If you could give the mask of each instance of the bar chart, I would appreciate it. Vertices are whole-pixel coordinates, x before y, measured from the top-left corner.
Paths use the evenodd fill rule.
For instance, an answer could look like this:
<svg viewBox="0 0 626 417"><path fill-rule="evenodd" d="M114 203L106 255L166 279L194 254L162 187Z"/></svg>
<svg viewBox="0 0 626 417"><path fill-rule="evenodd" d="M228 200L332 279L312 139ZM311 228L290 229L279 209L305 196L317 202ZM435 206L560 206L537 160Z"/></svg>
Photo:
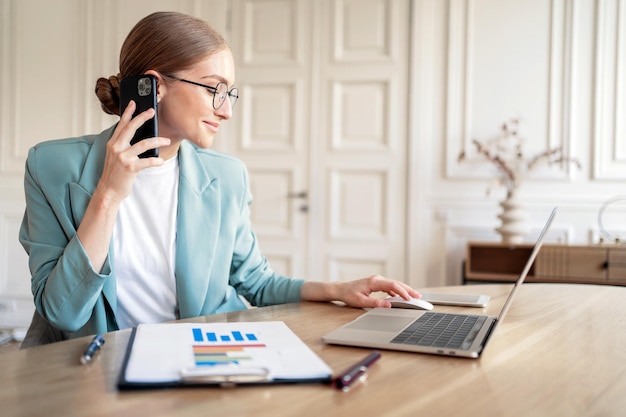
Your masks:
<svg viewBox="0 0 626 417"><path fill-rule="evenodd" d="M193 352L196 366L211 366L229 364L236 365L240 364L244 361L249 361L253 359L245 350L249 349L266 348L265 344L260 342L256 334L237 330L232 330L225 333L220 333L209 331L203 331L203 329L195 327L191 329L193 340Z"/></svg>
<svg viewBox="0 0 626 417"><path fill-rule="evenodd" d="M214 332L205 332L204 334L202 328L192 328L194 342L198 343L207 342L211 343L218 342L257 342L258 340L257 336L253 333L244 333L240 331L236 330L231 331L225 334L218 334Z"/></svg>

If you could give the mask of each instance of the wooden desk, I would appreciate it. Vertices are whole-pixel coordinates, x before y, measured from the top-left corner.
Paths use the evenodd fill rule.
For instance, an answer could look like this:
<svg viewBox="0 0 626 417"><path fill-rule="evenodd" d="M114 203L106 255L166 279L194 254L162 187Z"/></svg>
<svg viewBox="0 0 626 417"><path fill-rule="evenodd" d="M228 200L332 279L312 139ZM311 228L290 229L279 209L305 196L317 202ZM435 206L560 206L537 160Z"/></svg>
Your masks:
<svg viewBox="0 0 626 417"><path fill-rule="evenodd" d="M381 359L371 368L369 379L346 394L324 385L293 385L249 387L230 389L208 388L187 388L133 392L117 392L115 385L130 331L126 330L107 334L103 351L91 366L81 366L79 358L91 338L85 338L8 353L0 357L0 415L5 416L204 416L299 416L414 416L418 415L531 416L626 415L626 403L626 287L561 284L524 284L505 321L500 325L481 359L448 358L423 354L383 351ZM366 355L369 349L324 345L321 335L361 314L361 310L324 303L303 303L270 307L188 320L193 322L248 321L282 320L338 373ZM494 297L486 309L445 307L437 306L437 310L464 311L492 314L498 313L510 288L509 283L430 289L438 291L485 293Z"/></svg>

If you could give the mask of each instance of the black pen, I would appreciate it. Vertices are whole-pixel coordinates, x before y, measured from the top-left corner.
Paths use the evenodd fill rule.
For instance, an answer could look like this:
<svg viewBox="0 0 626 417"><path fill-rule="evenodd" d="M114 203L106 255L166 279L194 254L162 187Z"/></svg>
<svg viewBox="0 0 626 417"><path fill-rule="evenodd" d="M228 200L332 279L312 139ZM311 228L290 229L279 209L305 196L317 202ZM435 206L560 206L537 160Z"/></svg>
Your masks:
<svg viewBox="0 0 626 417"><path fill-rule="evenodd" d="M344 391L348 391L354 383L365 378L368 368L382 356L379 351L374 351L365 358L343 372L340 376L335 379L335 387Z"/></svg>
<svg viewBox="0 0 626 417"><path fill-rule="evenodd" d="M105 341L102 334L97 334L92 340L88 346L85 352L80 359L82 364L86 364L90 363L94 356L100 348L104 345Z"/></svg>

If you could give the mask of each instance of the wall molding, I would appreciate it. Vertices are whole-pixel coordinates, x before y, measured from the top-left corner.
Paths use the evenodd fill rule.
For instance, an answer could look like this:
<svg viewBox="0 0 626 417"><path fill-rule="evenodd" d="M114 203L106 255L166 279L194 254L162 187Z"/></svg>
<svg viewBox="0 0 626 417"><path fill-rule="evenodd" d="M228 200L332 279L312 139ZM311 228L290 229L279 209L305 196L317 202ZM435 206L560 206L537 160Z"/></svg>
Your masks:
<svg viewBox="0 0 626 417"><path fill-rule="evenodd" d="M16 53L15 36L15 22L14 1L4 1L0 3L1 11L0 15L1 19L1 24L0 31L1 37L0 50L2 67L0 69L2 76L0 80L2 87L2 94L0 94L0 150L0 174L4 175L9 174L16 174L15 165L15 150L13 147L16 134L16 123L14 99L16 95L15 70L14 62Z"/></svg>
<svg viewBox="0 0 626 417"><path fill-rule="evenodd" d="M596 42L594 124L593 134L594 152L593 178L599 180L623 180L626 176L626 122L624 117L626 110L626 2L618 0L597 1Z"/></svg>
<svg viewBox="0 0 626 417"><path fill-rule="evenodd" d="M55 47L67 47L66 54L72 57L65 73L59 73L59 67L51 73L42 68L32 80L24 78L34 73L38 66L43 66L39 56L30 60L23 53L29 49L24 44L27 40L21 36L17 25L29 20L24 16L29 14L28 4L14 0L2 1L3 26L2 31L2 101L1 114L2 126L1 135L2 153L0 161L0 173L22 176L28 149L41 141L61 137L57 132L62 131L65 136L72 136L84 133L87 108L83 98L87 62L80 59L85 49L88 21L86 3L80 2L67 14L60 13L60 17L77 22L75 34L68 31L58 33L58 37L63 37L69 42ZM52 127L48 136L41 136L42 123L41 118L51 108L60 114L68 113L56 126ZM62 94L53 88L43 88L47 86L66 85L70 87ZM50 27L42 27L41 30L52 30L54 25L60 22L51 20ZM43 86L39 92L28 89L29 85ZM25 97L22 90L27 90L31 95ZM56 84L55 77L64 78ZM40 98L35 100L34 93Z"/></svg>
<svg viewBox="0 0 626 417"><path fill-rule="evenodd" d="M451 0L449 4L448 27L447 98L447 114L445 120L446 136L446 176L450 179L482 179L494 177L489 164L479 163L466 163L482 161L471 142L474 136L471 117L472 113L471 104L476 93L470 84L475 66L473 51L473 46L475 35L475 0ZM573 83L574 77L574 38L576 31L576 11L573 0L553 0L551 3L549 33L549 67L546 76L548 80L546 95L548 100L547 131L545 135L545 149L559 147L568 155L573 148L572 117L573 100L576 96ZM529 177L539 179L572 179L575 170L569 166L564 166L562 171L547 168L535 170ZM459 163L458 156L462 151L468 159L465 163Z"/></svg>

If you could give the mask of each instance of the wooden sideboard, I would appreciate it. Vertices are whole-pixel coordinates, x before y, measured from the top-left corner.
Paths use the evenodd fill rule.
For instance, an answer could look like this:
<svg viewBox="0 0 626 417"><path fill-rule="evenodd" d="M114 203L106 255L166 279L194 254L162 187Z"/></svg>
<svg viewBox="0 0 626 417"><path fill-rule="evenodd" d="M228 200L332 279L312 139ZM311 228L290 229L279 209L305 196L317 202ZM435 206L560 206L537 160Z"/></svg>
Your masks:
<svg viewBox="0 0 626 417"><path fill-rule="evenodd" d="M544 244L541 249L527 277L526 282L561 282L595 284L626 285L626 246L610 245L568 245ZM468 242L465 261L464 274L464 281L478 281L507 282L516 280L533 248L532 244L513 245L500 243L474 242Z"/></svg>

